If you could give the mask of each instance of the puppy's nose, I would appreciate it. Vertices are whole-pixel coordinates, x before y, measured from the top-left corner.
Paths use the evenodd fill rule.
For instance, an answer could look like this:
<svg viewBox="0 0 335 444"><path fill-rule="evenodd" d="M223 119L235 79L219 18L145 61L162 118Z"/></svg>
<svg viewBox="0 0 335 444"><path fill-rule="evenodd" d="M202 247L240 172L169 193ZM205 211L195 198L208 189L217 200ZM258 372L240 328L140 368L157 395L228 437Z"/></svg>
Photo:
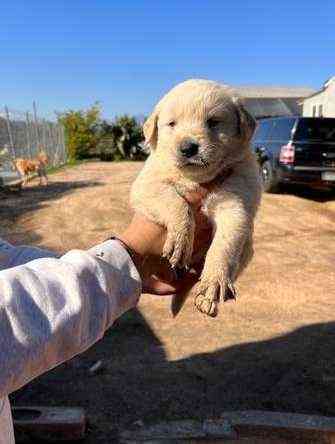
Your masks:
<svg viewBox="0 0 335 444"><path fill-rule="evenodd" d="M199 145L199 144L192 140L186 140L182 142L180 146L180 152L184 157L189 158L197 154L198 153Z"/></svg>

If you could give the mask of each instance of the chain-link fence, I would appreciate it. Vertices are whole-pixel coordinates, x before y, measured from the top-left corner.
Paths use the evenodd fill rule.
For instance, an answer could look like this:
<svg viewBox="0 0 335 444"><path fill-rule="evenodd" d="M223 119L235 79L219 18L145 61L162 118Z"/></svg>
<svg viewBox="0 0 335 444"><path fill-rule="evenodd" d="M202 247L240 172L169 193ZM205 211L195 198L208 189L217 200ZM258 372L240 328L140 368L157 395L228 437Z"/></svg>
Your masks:
<svg viewBox="0 0 335 444"><path fill-rule="evenodd" d="M6 182L6 179L14 178L15 174L15 170L12 160L16 158L33 159L42 151L46 153L48 157L48 166L58 166L66 163L67 158L64 137L63 127L56 123L38 117L35 104L33 104L32 111L23 112L10 109L6 106L0 109L0 178L3 178L2 182Z"/></svg>

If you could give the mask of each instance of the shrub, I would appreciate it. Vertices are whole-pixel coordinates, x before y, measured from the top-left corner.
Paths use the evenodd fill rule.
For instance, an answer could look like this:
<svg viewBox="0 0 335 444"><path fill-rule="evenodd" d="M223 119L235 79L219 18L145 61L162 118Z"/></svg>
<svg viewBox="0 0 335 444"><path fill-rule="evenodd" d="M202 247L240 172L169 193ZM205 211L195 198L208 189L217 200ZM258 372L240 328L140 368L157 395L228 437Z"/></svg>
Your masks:
<svg viewBox="0 0 335 444"><path fill-rule="evenodd" d="M69 160L78 160L95 156L99 156L101 160L121 160L125 159L136 160L144 160L147 154L143 146L143 136L141 126L134 117L127 115L118 116L112 123L100 119L100 107L96 104L87 110L70 110L63 113L58 113L58 120L64 127L65 137Z"/></svg>
<svg viewBox="0 0 335 444"><path fill-rule="evenodd" d="M111 124L105 121L101 124L100 131L101 138L98 145L100 153L101 160L121 160L125 159L136 160L144 160L147 154L143 148L143 136L141 127L134 117L124 115L116 118Z"/></svg>
<svg viewBox="0 0 335 444"><path fill-rule="evenodd" d="M97 132L97 127L100 120L100 107L96 104L92 106L92 107L85 111L80 110L76 111L71 110L58 114L58 120L64 127L66 145L69 159L74 160L87 158L91 156L91 152L95 150L99 140L99 136Z"/></svg>

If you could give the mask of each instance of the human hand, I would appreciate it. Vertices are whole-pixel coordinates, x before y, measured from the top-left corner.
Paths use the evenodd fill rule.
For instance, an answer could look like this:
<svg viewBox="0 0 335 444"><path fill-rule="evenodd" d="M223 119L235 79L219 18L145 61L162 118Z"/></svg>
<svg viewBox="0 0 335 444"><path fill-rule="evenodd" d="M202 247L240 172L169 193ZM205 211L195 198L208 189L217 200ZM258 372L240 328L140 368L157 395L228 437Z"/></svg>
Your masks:
<svg viewBox="0 0 335 444"><path fill-rule="evenodd" d="M120 238L127 245L135 252L135 263L142 278L143 292L162 295L167 294L174 294L178 292L184 292L191 288L198 278L200 264L194 266L198 273L190 272L185 272L182 276L178 278L167 262L161 258L162 252L166 237L166 228L153 222L140 213L136 213L131 222ZM202 187L199 191L188 193L185 197L194 212L196 223L196 227L193 254L193 260L197 263L197 256L207 249L210 243L212 234L212 228L208 220L201 211L201 206L204 198L209 192L208 188Z"/></svg>

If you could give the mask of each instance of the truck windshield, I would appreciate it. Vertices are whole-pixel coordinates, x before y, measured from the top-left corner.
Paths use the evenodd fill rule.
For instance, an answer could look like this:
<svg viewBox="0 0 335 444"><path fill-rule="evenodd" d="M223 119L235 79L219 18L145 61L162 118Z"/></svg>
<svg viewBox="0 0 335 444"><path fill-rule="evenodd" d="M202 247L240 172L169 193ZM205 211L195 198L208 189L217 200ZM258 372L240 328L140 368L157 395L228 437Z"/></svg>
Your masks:
<svg viewBox="0 0 335 444"><path fill-rule="evenodd" d="M335 118L301 118L298 122L294 137L294 140L302 140L306 141L311 140L329 142L335 142Z"/></svg>

